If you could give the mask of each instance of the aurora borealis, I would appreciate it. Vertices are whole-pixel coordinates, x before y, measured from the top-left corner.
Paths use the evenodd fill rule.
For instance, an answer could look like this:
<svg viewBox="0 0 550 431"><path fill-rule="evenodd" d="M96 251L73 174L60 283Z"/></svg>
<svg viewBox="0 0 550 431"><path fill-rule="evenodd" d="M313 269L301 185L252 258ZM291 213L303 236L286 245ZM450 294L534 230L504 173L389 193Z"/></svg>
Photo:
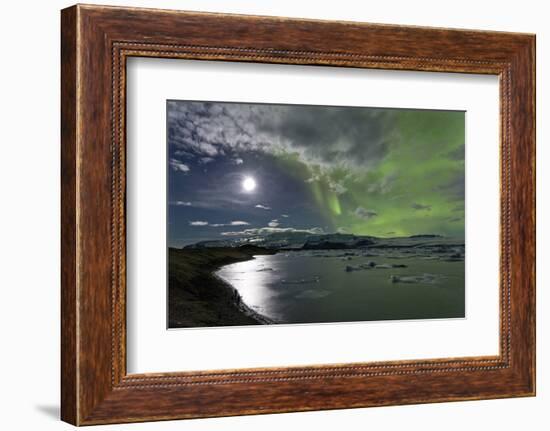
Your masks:
<svg viewBox="0 0 550 431"><path fill-rule="evenodd" d="M169 246L177 247L198 241L281 231L338 232L384 237L423 234L438 234L451 237L464 238L464 191L465 112L422 110L180 101L167 101ZM255 186L243 188L244 180Z"/></svg>

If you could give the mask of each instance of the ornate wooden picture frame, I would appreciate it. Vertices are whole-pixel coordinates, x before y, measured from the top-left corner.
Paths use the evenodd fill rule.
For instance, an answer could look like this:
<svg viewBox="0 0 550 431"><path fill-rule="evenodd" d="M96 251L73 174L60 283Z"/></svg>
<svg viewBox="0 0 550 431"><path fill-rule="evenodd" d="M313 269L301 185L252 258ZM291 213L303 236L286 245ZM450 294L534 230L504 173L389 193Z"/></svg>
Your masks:
<svg viewBox="0 0 550 431"><path fill-rule="evenodd" d="M83 425L405 404L527 396L535 395L535 36L524 34L414 27L110 7L77 5L62 11L61 45L62 53L62 155L62 350L61 419L75 425ZM439 359L216 371L128 374L126 370L126 234L125 230L126 166L126 59L137 56L163 58L333 66L359 68L470 73L498 75L500 84L500 148L501 152L500 231L500 352L498 356L446 358Z"/></svg>

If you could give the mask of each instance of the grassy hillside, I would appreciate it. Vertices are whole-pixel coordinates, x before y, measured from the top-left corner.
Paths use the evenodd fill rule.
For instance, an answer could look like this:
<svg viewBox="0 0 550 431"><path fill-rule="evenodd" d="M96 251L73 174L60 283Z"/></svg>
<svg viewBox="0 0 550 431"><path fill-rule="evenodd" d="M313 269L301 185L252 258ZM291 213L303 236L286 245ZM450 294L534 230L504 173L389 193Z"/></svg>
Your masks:
<svg viewBox="0 0 550 431"><path fill-rule="evenodd" d="M237 292L229 285L212 274L222 266L241 261L252 259L254 255L265 254L271 254L275 252L258 247L248 245L237 248L169 249L169 266L168 270L169 284L169 328L216 326L245 325L262 323L258 319L246 312Z"/></svg>

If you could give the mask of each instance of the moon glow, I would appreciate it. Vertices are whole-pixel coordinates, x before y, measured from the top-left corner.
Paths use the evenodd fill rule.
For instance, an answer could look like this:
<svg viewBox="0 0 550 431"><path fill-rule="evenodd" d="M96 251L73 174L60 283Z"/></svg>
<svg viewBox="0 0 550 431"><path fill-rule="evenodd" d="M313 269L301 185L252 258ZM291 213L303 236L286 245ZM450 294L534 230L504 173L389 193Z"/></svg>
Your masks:
<svg viewBox="0 0 550 431"><path fill-rule="evenodd" d="M245 192L249 193L253 192L256 188L256 182L254 178L250 177L245 177L243 181L242 182L242 188Z"/></svg>

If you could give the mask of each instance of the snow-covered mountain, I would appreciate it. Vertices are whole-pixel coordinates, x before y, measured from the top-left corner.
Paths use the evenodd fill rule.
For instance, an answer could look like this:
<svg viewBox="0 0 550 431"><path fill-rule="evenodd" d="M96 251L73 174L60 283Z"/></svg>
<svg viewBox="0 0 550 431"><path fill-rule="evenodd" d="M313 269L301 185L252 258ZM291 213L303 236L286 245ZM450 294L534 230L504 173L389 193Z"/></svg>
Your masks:
<svg viewBox="0 0 550 431"><path fill-rule="evenodd" d="M255 235L219 240L204 241L189 245L184 248L205 248L236 247L251 245L270 249L291 250L349 249L366 248L397 248L420 247L449 247L464 246L464 239L449 238L438 235L429 234L423 235L415 235L407 237L381 238L370 236L337 233L329 234L314 234L302 232L277 232L264 235Z"/></svg>

